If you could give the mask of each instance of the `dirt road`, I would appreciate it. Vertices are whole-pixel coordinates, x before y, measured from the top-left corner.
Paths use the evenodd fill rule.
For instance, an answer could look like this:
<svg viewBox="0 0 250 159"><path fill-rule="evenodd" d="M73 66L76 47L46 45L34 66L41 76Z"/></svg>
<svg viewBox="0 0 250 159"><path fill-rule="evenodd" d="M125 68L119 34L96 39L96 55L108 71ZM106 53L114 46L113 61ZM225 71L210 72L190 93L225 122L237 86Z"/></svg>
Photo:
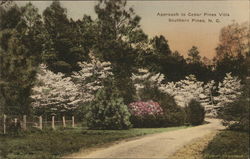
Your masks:
<svg viewBox="0 0 250 159"><path fill-rule="evenodd" d="M208 119L209 124L179 130L145 136L134 140L121 142L118 144L110 146L106 148L98 149L89 153L80 152L69 157L76 158L167 158L183 146L192 142L192 140L202 137L212 132L218 131L219 129L223 129L223 126L221 125L219 120L215 119Z"/></svg>

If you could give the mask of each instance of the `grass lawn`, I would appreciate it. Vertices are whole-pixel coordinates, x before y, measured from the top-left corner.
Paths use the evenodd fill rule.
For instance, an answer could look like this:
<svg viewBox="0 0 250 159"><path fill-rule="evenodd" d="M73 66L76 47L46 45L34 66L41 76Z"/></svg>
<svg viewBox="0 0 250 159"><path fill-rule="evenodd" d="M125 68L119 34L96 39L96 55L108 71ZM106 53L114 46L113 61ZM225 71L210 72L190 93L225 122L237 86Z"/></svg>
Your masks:
<svg viewBox="0 0 250 159"><path fill-rule="evenodd" d="M187 128L185 125L180 127L160 128L142 128L126 130L86 130L78 128L74 129L69 129L52 131L50 130L44 131L40 131L29 133L28 132L22 135L16 137L6 136L0 136L0 158L2 157L5 159L48 159L57 157L79 151L82 148L87 148L122 139L149 134L171 131L179 129Z"/></svg>
<svg viewBox="0 0 250 159"><path fill-rule="evenodd" d="M213 140L209 143L207 147L203 152L204 159L248 159L249 155L249 133L247 132L240 132L236 131L224 130L215 136Z"/></svg>

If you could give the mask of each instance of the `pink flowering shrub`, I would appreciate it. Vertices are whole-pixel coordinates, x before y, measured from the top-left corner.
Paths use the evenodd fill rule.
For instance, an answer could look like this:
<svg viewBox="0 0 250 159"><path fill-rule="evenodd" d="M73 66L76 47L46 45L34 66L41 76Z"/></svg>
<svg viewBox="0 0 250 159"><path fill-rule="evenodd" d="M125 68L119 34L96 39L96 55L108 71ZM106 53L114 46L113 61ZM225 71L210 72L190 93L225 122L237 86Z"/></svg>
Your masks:
<svg viewBox="0 0 250 159"><path fill-rule="evenodd" d="M160 127L164 124L161 122L164 122L163 115L163 110L159 104L159 103L151 101L147 102L138 101L140 102L136 102L130 103L128 107L131 114L131 123L132 123L134 127Z"/></svg>
<svg viewBox="0 0 250 159"><path fill-rule="evenodd" d="M159 104L159 103L151 101L147 102L143 102L139 101L140 102L134 102L129 104L129 108L132 115L137 116L155 115L162 115L163 113L163 111Z"/></svg>

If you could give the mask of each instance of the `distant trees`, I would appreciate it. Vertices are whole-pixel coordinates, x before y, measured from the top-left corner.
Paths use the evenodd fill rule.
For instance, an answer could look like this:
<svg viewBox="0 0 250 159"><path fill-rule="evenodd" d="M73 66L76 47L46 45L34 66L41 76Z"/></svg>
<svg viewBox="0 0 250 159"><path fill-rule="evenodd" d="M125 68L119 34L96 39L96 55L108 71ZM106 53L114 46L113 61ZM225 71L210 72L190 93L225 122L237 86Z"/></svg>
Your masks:
<svg viewBox="0 0 250 159"><path fill-rule="evenodd" d="M201 56L199 54L198 48L196 46L192 46L192 48L188 51L188 55L187 62L190 63L200 63L201 61Z"/></svg>
<svg viewBox="0 0 250 159"><path fill-rule="evenodd" d="M216 54L215 58L216 64L216 69L214 77L215 77L215 80L220 81L222 80L226 73L232 72L232 75L237 76L238 76L242 79L246 78L246 77L248 70L249 52L250 54L249 45L249 37L250 39L249 26L245 23L239 24L235 22L221 29L219 45L216 49Z"/></svg>
<svg viewBox="0 0 250 159"><path fill-rule="evenodd" d="M171 54L171 51L169 47L168 42L164 36L162 35L158 36L154 36L156 37L152 38L150 42L154 51L154 54L159 55L166 56Z"/></svg>
<svg viewBox="0 0 250 159"><path fill-rule="evenodd" d="M220 37L219 38L220 42L217 48L216 49L217 56L215 57L219 60L220 60L228 56L231 57L236 57L240 55L246 56L246 54L250 51L249 48L249 40L250 36L248 23L244 22L246 23L239 24L235 22L233 22L233 23L221 29Z"/></svg>

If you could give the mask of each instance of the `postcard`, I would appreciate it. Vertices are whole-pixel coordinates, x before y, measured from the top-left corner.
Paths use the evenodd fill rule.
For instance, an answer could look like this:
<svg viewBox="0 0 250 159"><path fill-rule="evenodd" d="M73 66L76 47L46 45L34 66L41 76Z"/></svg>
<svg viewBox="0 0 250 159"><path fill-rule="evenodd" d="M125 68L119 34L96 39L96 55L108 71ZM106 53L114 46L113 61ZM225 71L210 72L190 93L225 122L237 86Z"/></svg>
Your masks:
<svg viewBox="0 0 250 159"><path fill-rule="evenodd" d="M115 158L196 159L227 159L231 158L244 159L249 158L250 58L250 34L249 30L250 2L245 0L62 0L1 0L0 5L0 159L42 159L61 158L65 159L82 158Z"/></svg>

